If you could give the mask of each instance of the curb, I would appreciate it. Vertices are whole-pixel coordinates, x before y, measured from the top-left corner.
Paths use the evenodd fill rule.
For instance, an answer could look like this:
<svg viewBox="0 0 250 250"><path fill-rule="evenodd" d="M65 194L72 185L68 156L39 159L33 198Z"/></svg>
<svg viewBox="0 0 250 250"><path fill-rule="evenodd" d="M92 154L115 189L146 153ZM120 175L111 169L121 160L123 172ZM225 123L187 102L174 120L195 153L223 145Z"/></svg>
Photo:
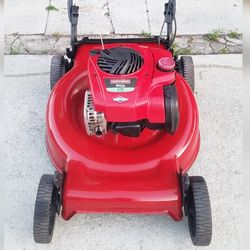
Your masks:
<svg viewBox="0 0 250 250"><path fill-rule="evenodd" d="M203 34L199 35L181 35L177 36L175 42L173 46L176 55L183 55L187 54L192 55L198 55L202 54L206 55L213 54L231 54L242 53L242 35L240 35L236 38L232 38L227 34L221 34L217 37L214 37L209 34ZM50 35L23 35L18 33L11 35L5 35L5 54L8 55L29 54L38 55L65 54L65 49L69 47L70 37L68 36L63 36L57 33ZM134 37L141 38L146 36L140 35L120 34L122 35L104 35L103 38L129 38ZM90 38L99 38L99 36L95 35L89 35ZM83 36L79 36L80 40Z"/></svg>

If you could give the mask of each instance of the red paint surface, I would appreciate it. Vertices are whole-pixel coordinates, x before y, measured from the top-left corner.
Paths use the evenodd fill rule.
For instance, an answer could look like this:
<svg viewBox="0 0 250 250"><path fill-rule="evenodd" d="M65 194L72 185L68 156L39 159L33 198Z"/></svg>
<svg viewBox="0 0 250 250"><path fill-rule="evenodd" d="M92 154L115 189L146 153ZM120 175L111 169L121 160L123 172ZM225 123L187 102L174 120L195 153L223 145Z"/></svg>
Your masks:
<svg viewBox="0 0 250 250"><path fill-rule="evenodd" d="M136 86L140 89L138 97L131 97L133 101L127 105L121 110L108 100L104 103L101 102L102 96L97 93L95 99L99 111L107 112L109 117L118 121L132 121L132 119L139 119L146 114L153 121L163 120L163 97L159 98L163 83L170 84L176 76L176 87L178 92L180 119L178 128L174 135L161 131L156 131L145 129L138 138L127 137L120 134L115 135L110 132L100 137L88 136L85 129L83 117L84 91L91 88L89 79L88 66L89 50L98 47L99 45L82 45L78 51L73 69L60 79L52 92L48 102L46 123L47 129L46 142L49 155L58 171L65 173L63 196L63 210L62 215L64 219L68 219L78 212L108 212L167 213L176 220L180 220L182 216L182 198L179 177L180 171L185 172L190 168L198 153L199 145L198 112L196 103L191 89L182 77L177 73L158 72L152 68L161 56L170 56L170 52L165 50L161 54L158 50L154 56L156 61L152 61L149 56L145 61L143 68L137 72L143 79L143 74L148 73L152 81L144 83L145 90L140 86ZM101 83L92 83L98 93ZM157 48L157 44L141 44L152 48ZM133 47L138 45L125 44L126 47ZM142 49L143 57L146 52ZM113 110L109 113L106 108ZM138 105L135 103L140 100ZM108 94L105 98L109 98Z"/></svg>

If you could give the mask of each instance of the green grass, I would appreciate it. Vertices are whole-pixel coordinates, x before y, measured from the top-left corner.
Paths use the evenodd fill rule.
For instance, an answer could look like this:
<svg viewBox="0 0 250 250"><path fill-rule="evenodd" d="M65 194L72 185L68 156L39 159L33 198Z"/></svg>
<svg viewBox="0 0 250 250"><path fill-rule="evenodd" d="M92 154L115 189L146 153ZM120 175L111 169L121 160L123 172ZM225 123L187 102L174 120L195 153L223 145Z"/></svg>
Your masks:
<svg viewBox="0 0 250 250"><path fill-rule="evenodd" d="M219 54L228 54L230 52L228 48L224 47L226 48L223 48L219 50Z"/></svg>
<svg viewBox="0 0 250 250"><path fill-rule="evenodd" d="M219 28L220 29L215 29L210 33L205 36L205 39L211 42L218 42L219 38L222 37L223 33L224 33L223 29Z"/></svg>
<svg viewBox="0 0 250 250"><path fill-rule="evenodd" d="M47 11L59 11L59 9L54 6L50 4L50 6L49 4L46 8Z"/></svg>
<svg viewBox="0 0 250 250"><path fill-rule="evenodd" d="M230 38L235 39L240 39L240 35L241 37L240 32L239 34L237 30L230 30L230 31L227 36Z"/></svg>
<svg viewBox="0 0 250 250"><path fill-rule="evenodd" d="M142 36L146 37L150 37L151 35L151 33L149 32L145 32L144 29L141 33Z"/></svg>
<svg viewBox="0 0 250 250"><path fill-rule="evenodd" d="M185 55L192 54L192 50L189 48L182 48L178 47L178 46L175 42L172 46L173 51L173 55L176 56L181 55Z"/></svg>
<svg viewBox="0 0 250 250"><path fill-rule="evenodd" d="M57 40L59 40L60 36L60 33L58 32L54 32L52 35L52 37L56 39Z"/></svg>
<svg viewBox="0 0 250 250"><path fill-rule="evenodd" d="M189 48L179 48L175 43L172 47L174 51L174 56L183 55L187 55L192 54L192 50Z"/></svg>
<svg viewBox="0 0 250 250"><path fill-rule="evenodd" d="M176 43L173 43L172 46L173 51L174 50L178 47Z"/></svg>
<svg viewBox="0 0 250 250"><path fill-rule="evenodd" d="M21 53L20 49L18 48L11 48L10 53L10 55L17 55Z"/></svg>
<svg viewBox="0 0 250 250"><path fill-rule="evenodd" d="M41 53L42 55L46 55L49 54L49 51L46 49L42 50Z"/></svg>

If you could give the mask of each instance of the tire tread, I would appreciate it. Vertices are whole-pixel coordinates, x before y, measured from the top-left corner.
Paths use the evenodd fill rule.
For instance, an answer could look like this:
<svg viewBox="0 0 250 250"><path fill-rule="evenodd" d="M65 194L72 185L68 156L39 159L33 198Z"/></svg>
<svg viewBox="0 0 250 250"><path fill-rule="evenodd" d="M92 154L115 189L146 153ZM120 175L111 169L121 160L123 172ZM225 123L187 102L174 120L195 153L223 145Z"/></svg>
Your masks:
<svg viewBox="0 0 250 250"><path fill-rule="evenodd" d="M195 87L195 80L194 67L193 60L191 56L182 56L180 60L181 62L182 72L181 72L183 76L189 84L189 85L194 93Z"/></svg>
<svg viewBox="0 0 250 250"><path fill-rule="evenodd" d="M195 237L191 237L194 244L194 245L201 246L207 246L210 244L212 236L212 219L210 202L209 195L206 183L203 177L199 176L193 176L191 177L190 178L190 184L192 188L195 207L196 221L196 233Z"/></svg>
<svg viewBox="0 0 250 250"><path fill-rule="evenodd" d="M33 230L33 234L35 242L40 243L48 243L51 241L53 233L53 227L51 234L49 233L50 221L50 217L51 209L53 209L52 198L53 193L55 188L54 183L54 179L53 175L43 175L40 180L40 182L38 188L35 206L34 219Z"/></svg>
<svg viewBox="0 0 250 250"><path fill-rule="evenodd" d="M64 56L60 55L56 55L52 57L50 69L50 86L51 90L53 89L57 82L62 76L65 72L64 65Z"/></svg>

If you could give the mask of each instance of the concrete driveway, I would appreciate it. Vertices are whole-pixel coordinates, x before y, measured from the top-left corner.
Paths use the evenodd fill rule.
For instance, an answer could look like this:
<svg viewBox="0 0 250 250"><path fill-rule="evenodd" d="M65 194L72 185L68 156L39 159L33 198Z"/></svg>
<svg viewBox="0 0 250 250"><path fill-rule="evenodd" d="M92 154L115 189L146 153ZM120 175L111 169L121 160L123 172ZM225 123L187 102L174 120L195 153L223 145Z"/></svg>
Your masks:
<svg viewBox="0 0 250 250"><path fill-rule="evenodd" d="M87 214L77 215L67 222L58 217L56 222L53 241L50 245L41 246L34 243L32 231L34 203L39 180L42 174L54 171L46 152L44 139L45 131L45 113L46 103L49 93L49 72L50 56L5 56L5 69L4 100L6 128L5 143L5 211L5 249L12 250L57 249L92 250L103 249L126 250L164 250L198 249L193 247L190 239L186 219L177 223L165 216L145 215ZM241 55L213 55L209 56L194 56L196 75L196 95L200 111L201 148L199 156L191 171L192 175L202 175L206 178L210 192L213 217L213 237L211 246L205 249L222 250L220 249L233 250L240 249L241 202L242 198L241 182L242 176L242 154L241 149L242 133L241 129L242 119L241 88L242 88Z"/></svg>
<svg viewBox="0 0 250 250"><path fill-rule="evenodd" d="M163 21L164 4L169 1L165 0L101 0L74 0L74 3L79 4L80 8L79 29L79 34L108 34L112 33L119 34L138 34L145 32L158 35ZM67 13L67 0L28 0L24 1L6 0L5 3L5 34L10 35L17 32L22 35L43 34L47 35L56 34L61 34L65 35L69 34L70 28ZM211 30L221 28L227 31L237 29L240 33L242 30L242 0L204 0L200 1L188 0L177 0L177 11L176 15L178 23L178 34L202 34L210 32ZM50 5L55 8L47 12L46 9Z"/></svg>

